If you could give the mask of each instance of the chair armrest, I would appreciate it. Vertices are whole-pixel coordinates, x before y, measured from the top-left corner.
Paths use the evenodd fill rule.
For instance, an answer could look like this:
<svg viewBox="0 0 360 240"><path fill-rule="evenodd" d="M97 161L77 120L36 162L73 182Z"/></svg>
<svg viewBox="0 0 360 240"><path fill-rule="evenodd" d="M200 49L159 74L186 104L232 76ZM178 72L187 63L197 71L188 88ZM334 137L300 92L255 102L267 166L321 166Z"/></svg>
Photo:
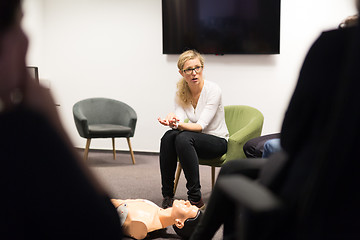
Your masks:
<svg viewBox="0 0 360 240"><path fill-rule="evenodd" d="M75 124L80 136L86 138L89 134L88 121L85 115L84 115L77 109L73 109L73 112Z"/></svg>
<svg viewBox="0 0 360 240"><path fill-rule="evenodd" d="M135 129L137 121L137 117L132 117L130 120L129 126L132 130L132 135L129 137L133 137L135 132Z"/></svg>
<svg viewBox="0 0 360 240"><path fill-rule="evenodd" d="M137 115L135 111L129 106L128 105L123 103L124 106L120 107L122 108L116 108L114 114L115 119L113 120L115 125L116 124L117 124L129 127L132 130L127 137L132 137L134 136L137 120Z"/></svg>
<svg viewBox="0 0 360 240"><path fill-rule="evenodd" d="M246 158L246 156L243 150L243 147L246 142L251 139L257 137L261 135L262 127L262 120L259 124L260 119L255 119L251 121L247 124L247 125L230 136L228 142L228 148L226 156L226 161L244 158Z"/></svg>
<svg viewBox="0 0 360 240"><path fill-rule="evenodd" d="M279 209L282 205L281 201L271 192L267 188L256 182L244 176L238 175L236 176L225 176L218 179L218 185L221 190L228 196L232 199L240 206L250 210L255 213L267 212L272 211Z"/></svg>
<svg viewBox="0 0 360 240"><path fill-rule="evenodd" d="M219 192L234 202L235 207L234 211L237 215L235 225L236 225L236 229L234 233L237 239L241 240L260 239L277 239L276 234L279 231L283 231L278 227L283 225L285 209L283 202L264 186L242 175L230 176L226 176L219 178L217 183L219 188Z"/></svg>

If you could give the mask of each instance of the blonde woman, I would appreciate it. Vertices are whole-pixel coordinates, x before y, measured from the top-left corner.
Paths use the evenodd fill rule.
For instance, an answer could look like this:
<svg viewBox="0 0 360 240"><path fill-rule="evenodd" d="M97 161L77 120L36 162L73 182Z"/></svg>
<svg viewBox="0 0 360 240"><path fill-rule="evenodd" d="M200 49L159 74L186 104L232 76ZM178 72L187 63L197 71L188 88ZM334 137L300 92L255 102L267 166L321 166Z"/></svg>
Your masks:
<svg viewBox="0 0 360 240"><path fill-rule="evenodd" d="M211 159L223 155L227 150L227 146L228 132L225 121L221 90L218 85L203 78L204 60L200 53L194 50L188 50L181 54L178 60L178 66L179 72L182 77L177 85L178 89L176 95L175 108L175 112L169 114L164 118L158 118L159 123L170 128L164 135L161 140L160 153L160 164L163 200L162 205L163 208L171 207L174 199L173 186L174 188L174 177L177 165L177 158L180 161L187 181L188 197L191 204L195 205L199 208L203 208L204 204L201 195L201 189L199 177L199 169L198 158ZM184 122L185 118L190 121Z"/></svg>

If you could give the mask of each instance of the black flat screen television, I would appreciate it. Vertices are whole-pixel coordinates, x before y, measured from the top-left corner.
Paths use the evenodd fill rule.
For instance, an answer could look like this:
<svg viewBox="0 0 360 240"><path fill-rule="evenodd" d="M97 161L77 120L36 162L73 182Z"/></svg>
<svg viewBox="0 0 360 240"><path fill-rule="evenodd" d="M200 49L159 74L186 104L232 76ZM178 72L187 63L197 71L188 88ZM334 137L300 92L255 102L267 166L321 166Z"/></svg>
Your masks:
<svg viewBox="0 0 360 240"><path fill-rule="evenodd" d="M280 54L280 0L162 0L162 22L163 44L163 54L179 54L188 49L195 49L204 54Z"/></svg>

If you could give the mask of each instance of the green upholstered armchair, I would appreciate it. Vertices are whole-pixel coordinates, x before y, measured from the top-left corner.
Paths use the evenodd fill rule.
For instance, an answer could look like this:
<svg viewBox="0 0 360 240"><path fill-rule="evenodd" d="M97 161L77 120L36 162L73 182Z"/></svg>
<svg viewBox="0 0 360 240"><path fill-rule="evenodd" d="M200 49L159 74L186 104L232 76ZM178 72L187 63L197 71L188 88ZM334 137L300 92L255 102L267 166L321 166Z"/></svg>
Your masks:
<svg viewBox="0 0 360 240"><path fill-rule="evenodd" d="M122 102L116 100L105 98L90 98L77 102L73 107L73 114L76 127L80 136L87 139L84 155L84 159L87 160L90 143L92 138L112 138L113 152L114 160L116 156L115 143L115 138L125 137L127 140L133 164L135 164L134 154L131 147L130 137L134 136L137 119L137 114L130 106Z"/></svg>
<svg viewBox="0 0 360 240"><path fill-rule="evenodd" d="M256 137L260 136L262 130L264 117L260 111L252 107L243 105L234 105L230 106L224 106L225 114L225 119L226 123L229 133L228 146L227 153L219 158L211 159L199 159L199 164L211 166L212 176L212 187L214 186L215 180L215 167L220 167L226 162L232 160L246 158L245 154L243 150L243 145L249 140ZM175 176L174 187L174 192L175 194L182 168L179 162L178 164L177 171Z"/></svg>

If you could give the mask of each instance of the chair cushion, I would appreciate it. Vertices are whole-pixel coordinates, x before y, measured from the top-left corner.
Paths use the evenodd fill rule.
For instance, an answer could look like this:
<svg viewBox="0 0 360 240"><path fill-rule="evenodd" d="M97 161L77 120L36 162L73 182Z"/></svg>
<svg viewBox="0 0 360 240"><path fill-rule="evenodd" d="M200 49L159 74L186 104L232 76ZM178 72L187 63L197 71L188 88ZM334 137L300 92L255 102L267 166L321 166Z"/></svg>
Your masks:
<svg viewBox="0 0 360 240"><path fill-rule="evenodd" d="M226 160L226 155L225 153L222 157L210 159L203 159L199 158L199 164L202 165L212 166L217 167L221 167Z"/></svg>
<svg viewBox="0 0 360 240"><path fill-rule="evenodd" d="M90 124L89 127L89 137L92 138L98 138L117 137L127 137L131 135L132 131L133 130L129 127L124 126L120 125L108 124Z"/></svg>

